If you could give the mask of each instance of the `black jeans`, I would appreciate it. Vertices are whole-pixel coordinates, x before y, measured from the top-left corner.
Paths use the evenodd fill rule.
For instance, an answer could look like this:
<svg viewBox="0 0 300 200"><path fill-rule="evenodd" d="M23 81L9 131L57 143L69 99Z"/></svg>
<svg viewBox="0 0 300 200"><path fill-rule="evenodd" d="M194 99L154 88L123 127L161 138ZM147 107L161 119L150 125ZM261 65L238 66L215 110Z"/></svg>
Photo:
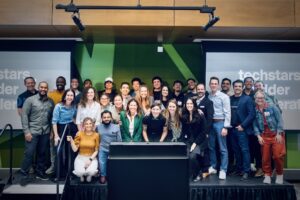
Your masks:
<svg viewBox="0 0 300 200"><path fill-rule="evenodd" d="M32 160L35 153L36 155L36 170L35 168L36 173L43 173L45 172L46 164L46 152L49 151L49 142L50 138L49 134L38 135L36 134L32 134L32 140L29 142L25 141L25 145L24 156L21 167L22 172L27 173L28 173L29 170L32 164Z"/></svg>
<svg viewBox="0 0 300 200"><path fill-rule="evenodd" d="M60 178L65 178L69 170L71 171L73 167L73 165L76 155L71 149L69 144L71 144L67 141L66 137L69 136L69 130L65 130L67 131L64 140L62 137L61 140L63 140L61 148L61 152L59 156L60 164ZM73 123L69 123L70 132L70 136L72 136L74 140L74 138L78 130L77 131L77 126ZM63 133L66 124L57 124L58 132L58 134L61 138ZM55 160L55 174L57 174L57 157L56 153L58 146L54 146L56 147L54 148L56 157ZM69 163L70 161L71 165L69 167ZM68 168L71 167L71 169Z"/></svg>

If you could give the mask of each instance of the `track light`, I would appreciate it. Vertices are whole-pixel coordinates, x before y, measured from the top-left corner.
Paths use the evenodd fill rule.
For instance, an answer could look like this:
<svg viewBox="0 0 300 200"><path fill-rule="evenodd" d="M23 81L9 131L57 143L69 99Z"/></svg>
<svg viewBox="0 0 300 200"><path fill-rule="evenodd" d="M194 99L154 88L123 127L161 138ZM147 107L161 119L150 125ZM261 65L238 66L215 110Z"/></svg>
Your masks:
<svg viewBox="0 0 300 200"><path fill-rule="evenodd" d="M203 30L206 31L221 19L218 17L216 17L212 14L210 18L208 23L203 27Z"/></svg>
<svg viewBox="0 0 300 200"><path fill-rule="evenodd" d="M85 30L85 28L83 24L81 23L80 16L79 12L74 12L72 16L73 21L78 28L80 32L81 30L81 32Z"/></svg>
<svg viewBox="0 0 300 200"><path fill-rule="evenodd" d="M174 10L172 11L179 10L197 10L201 12L199 13L205 13L209 14L209 22L203 27L204 31L206 31L221 19L218 17L214 17L214 12L216 9L216 7L211 7L206 5L206 0L203 6L196 7L182 6L142 6L139 1L138 5L136 6L108 6L86 5L75 5L72 0L71 1L68 5L58 4L56 5L56 9L64 9L66 13L67 12L73 12L72 18L74 22L81 32L85 30L85 28L81 22L79 15L79 10L83 9L90 10ZM77 14L78 16L75 15Z"/></svg>

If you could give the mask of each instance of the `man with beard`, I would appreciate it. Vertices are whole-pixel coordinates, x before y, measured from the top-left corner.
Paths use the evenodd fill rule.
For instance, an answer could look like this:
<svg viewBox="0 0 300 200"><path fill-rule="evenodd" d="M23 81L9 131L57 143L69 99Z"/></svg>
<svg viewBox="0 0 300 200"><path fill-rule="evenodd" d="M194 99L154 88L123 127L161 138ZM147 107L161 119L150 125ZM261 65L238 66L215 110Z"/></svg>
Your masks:
<svg viewBox="0 0 300 200"><path fill-rule="evenodd" d="M101 113L102 124L101 124L97 126L97 130L100 135L101 140L100 144L98 157L100 165L100 183L103 184L106 182L106 171L107 161L109 153L109 146L111 142L121 142L122 140L119 125L111 123L112 121L112 115L110 111L106 110Z"/></svg>
<svg viewBox="0 0 300 200"><path fill-rule="evenodd" d="M223 93L229 95L227 96L232 96L232 93L230 89L231 87L231 80L228 78L224 78L223 80L222 78L221 87L222 90L220 91L223 92Z"/></svg>
<svg viewBox="0 0 300 200"><path fill-rule="evenodd" d="M172 98L176 99L177 103L177 104L180 108L183 107L184 101L184 95L182 91L183 84L182 81L178 80L175 80L173 83L173 92L171 93L171 97L169 98L174 99Z"/></svg>
<svg viewBox="0 0 300 200"><path fill-rule="evenodd" d="M196 80L192 78L189 78L187 81L187 91L185 95L185 102L186 100L186 99L190 98L195 99L197 98L196 83Z"/></svg>
<svg viewBox="0 0 300 200"><path fill-rule="evenodd" d="M52 99L55 105L62 101L62 97L64 93L66 84L66 80L65 77L61 76L58 76L56 80L56 89L48 93L48 97ZM56 157L56 153L53 146L54 146L54 135L51 131L50 142L50 156L51 166L46 170L46 174L52 174L54 171L54 165Z"/></svg>
<svg viewBox="0 0 300 200"><path fill-rule="evenodd" d="M38 94L37 94L26 99L23 106L23 111L21 116L22 126L25 138L25 145L24 156L20 171L23 176L21 180L21 184L26 184L30 179L28 175L29 170L31 166L33 156L36 152L37 156L35 173L36 171L36 178L46 180L47 178L45 174L46 156L47 149L49 142L49 137L51 124L51 120L54 104L52 99L48 98L47 94L48 90L48 83L44 81L39 83L38 90Z"/></svg>

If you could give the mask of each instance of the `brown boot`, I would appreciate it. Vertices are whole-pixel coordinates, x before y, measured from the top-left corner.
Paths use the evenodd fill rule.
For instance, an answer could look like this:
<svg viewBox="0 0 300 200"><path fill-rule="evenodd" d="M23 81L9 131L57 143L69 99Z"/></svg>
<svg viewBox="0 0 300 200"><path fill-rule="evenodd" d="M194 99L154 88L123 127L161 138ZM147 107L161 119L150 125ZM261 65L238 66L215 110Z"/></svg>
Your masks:
<svg viewBox="0 0 300 200"><path fill-rule="evenodd" d="M264 176L264 173L262 169L260 168L258 168L254 176L255 177L260 177Z"/></svg>

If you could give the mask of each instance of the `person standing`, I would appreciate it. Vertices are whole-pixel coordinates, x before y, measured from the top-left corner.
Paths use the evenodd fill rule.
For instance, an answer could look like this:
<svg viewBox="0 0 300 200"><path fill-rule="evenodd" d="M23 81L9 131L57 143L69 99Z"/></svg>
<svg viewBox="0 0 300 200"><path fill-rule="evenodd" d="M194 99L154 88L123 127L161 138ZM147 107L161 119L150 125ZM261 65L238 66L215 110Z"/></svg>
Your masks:
<svg viewBox="0 0 300 200"><path fill-rule="evenodd" d="M264 175L262 168L262 161L261 148L256 136L254 134L250 134L249 137L250 158L251 166L251 171L254 171L255 173L254 177L260 177ZM254 85L254 79L251 77L247 77L245 78L244 79L244 87L243 94L249 96L255 103L254 94L255 96Z"/></svg>
<svg viewBox="0 0 300 200"><path fill-rule="evenodd" d="M166 119L167 123L168 132L166 140L169 142L178 142L179 139L181 135L182 129L182 124L180 119L181 117L177 103L175 99L171 99L168 101L167 108L163 111L163 115Z"/></svg>
<svg viewBox="0 0 300 200"><path fill-rule="evenodd" d="M79 104L77 109L76 122L79 131L82 130L83 130L83 120L87 117L89 117L93 119L95 124L97 125L100 124L100 104L98 103L98 99L97 97L95 88L91 87L92 88L85 88L82 93L82 97Z"/></svg>
<svg viewBox="0 0 300 200"><path fill-rule="evenodd" d="M143 117L141 113L141 109L137 100L133 99L130 99L127 105L126 111L122 111L120 114L120 127L122 139L123 142L142 142L142 121Z"/></svg>
<svg viewBox="0 0 300 200"><path fill-rule="evenodd" d="M56 105L60 102L61 102L63 94L64 94L66 84L66 80L65 77L61 76L58 76L56 80L56 89L53 90L48 93L48 97L52 99L54 103L54 105ZM46 174L51 174L54 172L55 168L56 152L54 146L54 134L55 133L51 132L50 137L50 156L51 166L46 170Z"/></svg>
<svg viewBox="0 0 300 200"><path fill-rule="evenodd" d="M122 140L119 125L115 124L112 123L112 114L110 111L106 110L101 113L102 124L101 122L101 124L97 126L97 130L101 137L101 141L99 151L98 158L100 166L100 183L104 184L106 181L107 162L109 153L109 145L113 142L121 142Z"/></svg>
<svg viewBox="0 0 300 200"><path fill-rule="evenodd" d="M149 91L146 85L142 85L141 87L140 85L140 90L138 95L136 95L135 99L136 99L140 106L142 115L145 116L150 114L150 108L154 101L153 97L151 96L150 95Z"/></svg>
<svg viewBox="0 0 300 200"><path fill-rule="evenodd" d="M141 84L142 86L142 82L140 78L136 77L131 80L132 90L130 92L130 96L134 98L139 92L140 86Z"/></svg>
<svg viewBox="0 0 300 200"><path fill-rule="evenodd" d="M219 91L219 79L216 77L211 77L209 83L211 91L209 95L209 99L213 102L214 110L212 129L209 135L209 140L210 160L211 166L208 173L213 174L217 173L216 168L217 166L216 149L215 145L217 140L221 155L221 162L219 175L219 179L224 180L226 179L226 175L228 164L228 153L227 146L226 137L228 133L228 128L230 128L231 113L229 96Z"/></svg>
<svg viewBox="0 0 300 200"><path fill-rule="evenodd" d="M254 101L254 94L255 94L254 90L253 86L254 88L254 79L251 77L245 77L244 80L244 85L243 94L244 94L251 97Z"/></svg>
<svg viewBox="0 0 300 200"><path fill-rule="evenodd" d="M170 99L170 92L168 86L164 85L163 87L162 85L161 95L161 99L159 100L154 101L161 104L161 107L162 111L166 109L169 101Z"/></svg>
<svg viewBox="0 0 300 200"><path fill-rule="evenodd" d="M120 91L123 101L123 107L126 108L127 106L128 101L132 98L129 94L130 90L130 87L128 82L122 82L121 84Z"/></svg>
<svg viewBox="0 0 300 200"><path fill-rule="evenodd" d="M120 120L120 115L121 111L125 110L124 109L123 104L123 100L121 96L121 94L120 96L119 94L115 96L113 104L110 111L111 111L112 117L112 119L113 123L118 124L119 124Z"/></svg>
<svg viewBox="0 0 300 200"><path fill-rule="evenodd" d="M75 93L75 97L81 93L79 89L79 80L76 78L72 78L71 81L70 87Z"/></svg>
<svg viewBox="0 0 300 200"><path fill-rule="evenodd" d="M158 103L154 103L151 107L151 111L150 115L144 117L143 120L143 137L145 142L163 142L165 139L168 133L166 121L166 119L161 113L161 105Z"/></svg>
<svg viewBox="0 0 300 200"><path fill-rule="evenodd" d="M173 99L173 98L176 99L178 107L183 107L184 101L184 93L182 91L183 84L182 81L178 80L175 80L173 83L173 91L170 98Z"/></svg>
<svg viewBox="0 0 300 200"><path fill-rule="evenodd" d="M54 106L54 103L52 99L48 98L47 94L48 90L48 82L43 81L38 84L38 94L37 94L26 99L23 106L23 111L21 115L22 128L24 133L25 139L25 144L24 157L22 162L20 171L23 176L23 180L28 179L28 172L32 164L32 159L34 154L38 155L37 156L35 173L36 171L36 177L43 180L47 180L47 176L45 175L46 161L46 153L48 149L49 145L49 136L51 128L51 119Z"/></svg>
<svg viewBox="0 0 300 200"><path fill-rule="evenodd" d="M253 134L252 123L255 117L255 113L254 104L252 100L249 96L243 94L243 81L239 80L235 80L233 84L234 95L230 97L231 111L231 127L229 137L231 141L232 147L236 160L236 171L238 174L242 173L242 177L241 180L247 180L250 172L250 162L249 141L248 136Z"/></svg>
<svg viewBox="0 0 300 200"><path fill-rule="evenodd" d="M17 99L17 103L18 113L20 117L22 113L22 108L24 103L27 98L34 95L38 93L38 92L35 88L36 83L33 77L26 77L24 80L24 84L26 88L26 91L20 94Z"/></svg>
<svg viewBox="0 0 300 200"><path fill-rule="evenodd" d="M160 100L161 98L162 81L161 77L157 76L156 76L152 78L152 84L153 88L152 95L154 99L154 101L156 100Z"/></svg>
<svg viewBox="0 0 300 200"><path fill-rule="evenodd" d="M72 137L74 137L77 132L77 127L75 123L76 112L75 97L75 93L72 89L67 89L64 93L62 97L62 101L60 103L56 104L53 112L52 123L52 128L54 135L54 146L58 146L60 140L62 140L63 131L64 131L66 125L70 126L68 128ZM69 154L68 151L68 146L66 140L67 134L66 132L65 139L63 140L62 147L62 152L60 158L59 156L60 162L60 177L64 177L67 175ZM58 166L57 165L57 160L55 160L55 166ZM57 174L57 168L55 167L54 172L55 170ZM57 148L54 148L54 149L56 153ZM71 159L72 159L73 155L70 155Z"/></svg>
<svg viewBox="0 0 300 200"><path fill-rule="evenodd" d="M276 105L271 105L266 102L266 97L264 91L257 91L255 95L255 99L256 105L255 109L256 111L256 117L253 123L254 132L257 137L259 142L261 146L262 154L262 166L265 176L263 183L270 184L271 180L272 169L271 162L272 158L274 159L276 173L276 177L275 184L283 184L283 174L284 158L286 153L285 144L285 137L283 127L283 120L280 112Z"/></svg>
<svg viewBox="0 0 300 200"><path fill-rule="evenodd" d="M115 89L114 88L113 80L112 77L107 77L104 82L104 90L98 92L98 95L99 97L103 95L101 94L105 94L109 97L109 101L112 102L113 102L114 97L117 93Z"/></svg>
<svg viewBox="0 0 300 200"><path fill-rule="evenodd" d="M205 96L206 92L205 86L203 83L199 83L196 87L197 91L197 97L196 102L198 109L199 113L205 117L206 121L206 127L205 132L207 135L208 136L210 132L212 127L214 110L213 103L206 95Z"/></svg>
<svg viewBox="0 0 300 200"><path fill-rule="evenodd" d="M185 100L189 98L196 99L197 95L196 87L197 83L195 79L194 78L191 78L187 79L187 91L185 95Z"/></svg>
<svg viewBox="0 0 300 200"><path fill-rule="evenodd" d="M230 89L231 89L231 85L232 81L228 78L224 78L223 80L222 78L221 87L221 92L224 92L222 93L229 95L227 96L232 96L232 93Z"/></svg>
<svg viewBox="0 0 300 200"><path fill-rule="evenodd" d="M203 178L202 174L208 172L209 163L208 160L209 158L208 141L207 137L205 133L205 125L206 121L204 116L199 114L196 103L192 98L188 98L183 108L182 115L182 133L179 141L184 142L187 146L187 151L189 152L190 172L191 177L193 181L197 181Z"/></svg>

